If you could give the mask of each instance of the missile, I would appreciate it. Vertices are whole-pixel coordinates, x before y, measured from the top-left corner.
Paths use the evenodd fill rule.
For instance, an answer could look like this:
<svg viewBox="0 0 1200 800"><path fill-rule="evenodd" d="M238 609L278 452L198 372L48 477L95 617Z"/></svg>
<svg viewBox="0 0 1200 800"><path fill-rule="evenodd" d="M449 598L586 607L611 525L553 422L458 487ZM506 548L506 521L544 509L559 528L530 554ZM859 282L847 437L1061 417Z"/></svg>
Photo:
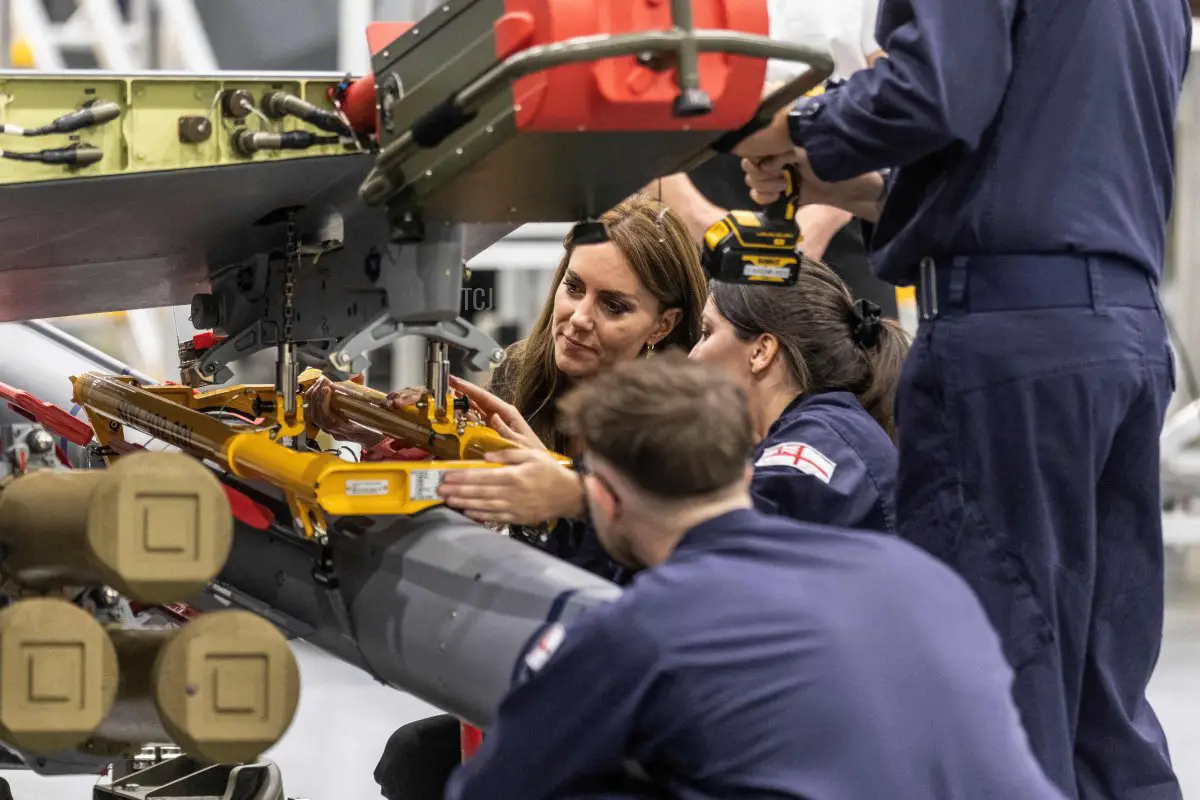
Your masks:
<svg viewBox="0 0 1200 800"><path fill-rule="evenodd" d="M272 536L236 523L233 554L211 588L214 594L263 617L379 680L479 727L487 727L520 668L527 650L551 624L567 625L590 608L615 600L623 590L614 584L544 552L487 529L441 505L411 516L338 518L332 525L327 546L280 532Z"/></svg>
<svg viewBox="0 0 1200 800"><path fill-rule="evenodd" d="M117 694L117 650L102 625L83 609L60 598L31 598L17 601L0 611L0 706L0 740L29 752L44 755L78 747L87 740L112 710Z"/></svg>
<svg viewBox="0 0 1200 800"><path fill-rule="evenodd" d="M174 742L193 759L213 764L252 763L287 732L298 706L300 690L299 668L286 638L270 623L246 611L224 610L205 614L179 628L111 630L119 676L115 704L83 749L94 755L119 755L148 742Z"/></svg>
<svg viewBox="0 0 1200 800"><path fill-rule="evenodd" d="M109 586L129 598L148 604L182 601L202 590L224 565L233 542L230 506L220 482L200 462L178 453L139 452L120 458L107 470L43 470L12 478L0 486L0 570L24 589L39 592L66 586Z"/></svg>

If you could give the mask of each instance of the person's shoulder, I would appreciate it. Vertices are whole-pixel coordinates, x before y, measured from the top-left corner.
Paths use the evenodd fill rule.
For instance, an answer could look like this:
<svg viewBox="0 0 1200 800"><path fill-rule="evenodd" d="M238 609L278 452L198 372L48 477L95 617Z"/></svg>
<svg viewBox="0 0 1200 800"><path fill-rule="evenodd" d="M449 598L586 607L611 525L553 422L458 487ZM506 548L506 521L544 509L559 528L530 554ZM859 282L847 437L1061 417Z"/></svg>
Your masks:
<svg viewBox="0 0 1200 800"><path fill-rule="evenodd" d="M873 445L888 443L894 450L894 445L884 429L853 394L841 390L814 395L784 412L768 436L771 441L808 436L816 442L825 441L832 446L838 442L857 447L865 443Z"/></svg>
<svg viewBox="0 0 1200 800"><path fill-rule="evenodd" d="M937 598L933 605L946 604L961 608L976 605L976 595L960 574L945 562L915 544L896 536L886 536L871 532L847 532L854 536L864 550L859 558L863 574L871 576L870 580L882 586L889 586L893 596L904 596L922 602Z"/></svg>
<svg viewBox="0 0 1200 800"><path fill-rule="evenodd" d="M860 405L857 411L850 405L836 399L817 396L786 411L770 429L762 443L755 467L787 467L810 474L828 482L840 463L850 460L861 461L863 448L892 446L886 433ZM877 438L872 428L879 429Z"/></svg>
<svg viewBox="0 0 1200 800"><path fill-rule="evenodd" d="M527 651L527 662L531 655L535 662L541 658L548 659L562 647L569 645L570 649L588 652L611 652L616 646L628 658L646 660L652 659L655 648L653 639L637 626L638 605L628 591L613 600L588 609L572 620L552 622L544 627ZM537 663L526 663L531 670L537 671L543 664Z"/></svg>

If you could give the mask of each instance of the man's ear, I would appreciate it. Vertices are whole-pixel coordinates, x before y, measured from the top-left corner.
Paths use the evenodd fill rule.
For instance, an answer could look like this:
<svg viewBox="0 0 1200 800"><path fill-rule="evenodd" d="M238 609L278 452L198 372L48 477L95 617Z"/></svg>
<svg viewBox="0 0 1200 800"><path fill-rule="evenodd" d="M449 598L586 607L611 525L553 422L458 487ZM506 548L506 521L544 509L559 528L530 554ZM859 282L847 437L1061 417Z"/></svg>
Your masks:
<svg viewBox="0 0 1200 800"><path fill-rule="evenodd" d="M656 326L650 342L656 344L663 339L667 337L678 324L682 316L682 309L676 308L671 308L662 313Z"/></svg>
<svg viewBox="0 0 1200 800"><path fill-rule="evenodd" d="M617 504L616 499L601 480L597 479L593 474L585 475L584 482L586 495L585 500L589 507L599 509L605 519L611 519L614 515Z"/></svg>
<svg viewBox="0 0 1200 800"><path fill-rule="evenodd" d="M772 364L779 350L779 341L773 334L765 333L759 335L756 339L750 353L750 364L751 374L760 375Z"/></svg>

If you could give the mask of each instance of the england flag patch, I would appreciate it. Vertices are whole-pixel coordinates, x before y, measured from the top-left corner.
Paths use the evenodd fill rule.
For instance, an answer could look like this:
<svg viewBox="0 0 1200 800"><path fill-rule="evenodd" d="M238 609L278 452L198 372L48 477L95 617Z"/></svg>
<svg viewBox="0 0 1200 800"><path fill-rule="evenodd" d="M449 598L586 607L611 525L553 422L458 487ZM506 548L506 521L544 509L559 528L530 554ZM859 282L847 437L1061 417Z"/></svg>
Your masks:
<svg viewBox="0 0 1200 800"><path fill-rule="evenodd" d="M527 653L524 659L525 665L531 673L536 673L541 670L561 645L565 636L565 628L560 623L554 623L547 628Z"/></svg>
<svg viewBox="0 0 1200 800"><path fill-rule="evenodd" d="M755 463L754 467L777 466L788 467L812 476L828 484L832 477L837 465L817 449L804 443L784 443L767 448Z"/></svg>

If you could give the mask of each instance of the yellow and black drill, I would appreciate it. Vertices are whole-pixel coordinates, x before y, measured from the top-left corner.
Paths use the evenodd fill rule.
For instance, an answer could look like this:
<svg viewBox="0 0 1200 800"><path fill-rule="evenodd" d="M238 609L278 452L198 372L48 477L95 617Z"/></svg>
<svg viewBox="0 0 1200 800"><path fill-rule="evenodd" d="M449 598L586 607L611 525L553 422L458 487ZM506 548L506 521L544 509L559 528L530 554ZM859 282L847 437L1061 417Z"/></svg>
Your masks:
<svg viewBox="0 0 1200 800"><path fill-rule="evenodd" d="M799 179L795 166L789 165L784 169L788 187L781 197L763 211L733 210L707 230L703 242L702 264L710 279L733 283L791 286L796 282L802 264L796 249L802 238L795 220L799 197Z"/></svg>

